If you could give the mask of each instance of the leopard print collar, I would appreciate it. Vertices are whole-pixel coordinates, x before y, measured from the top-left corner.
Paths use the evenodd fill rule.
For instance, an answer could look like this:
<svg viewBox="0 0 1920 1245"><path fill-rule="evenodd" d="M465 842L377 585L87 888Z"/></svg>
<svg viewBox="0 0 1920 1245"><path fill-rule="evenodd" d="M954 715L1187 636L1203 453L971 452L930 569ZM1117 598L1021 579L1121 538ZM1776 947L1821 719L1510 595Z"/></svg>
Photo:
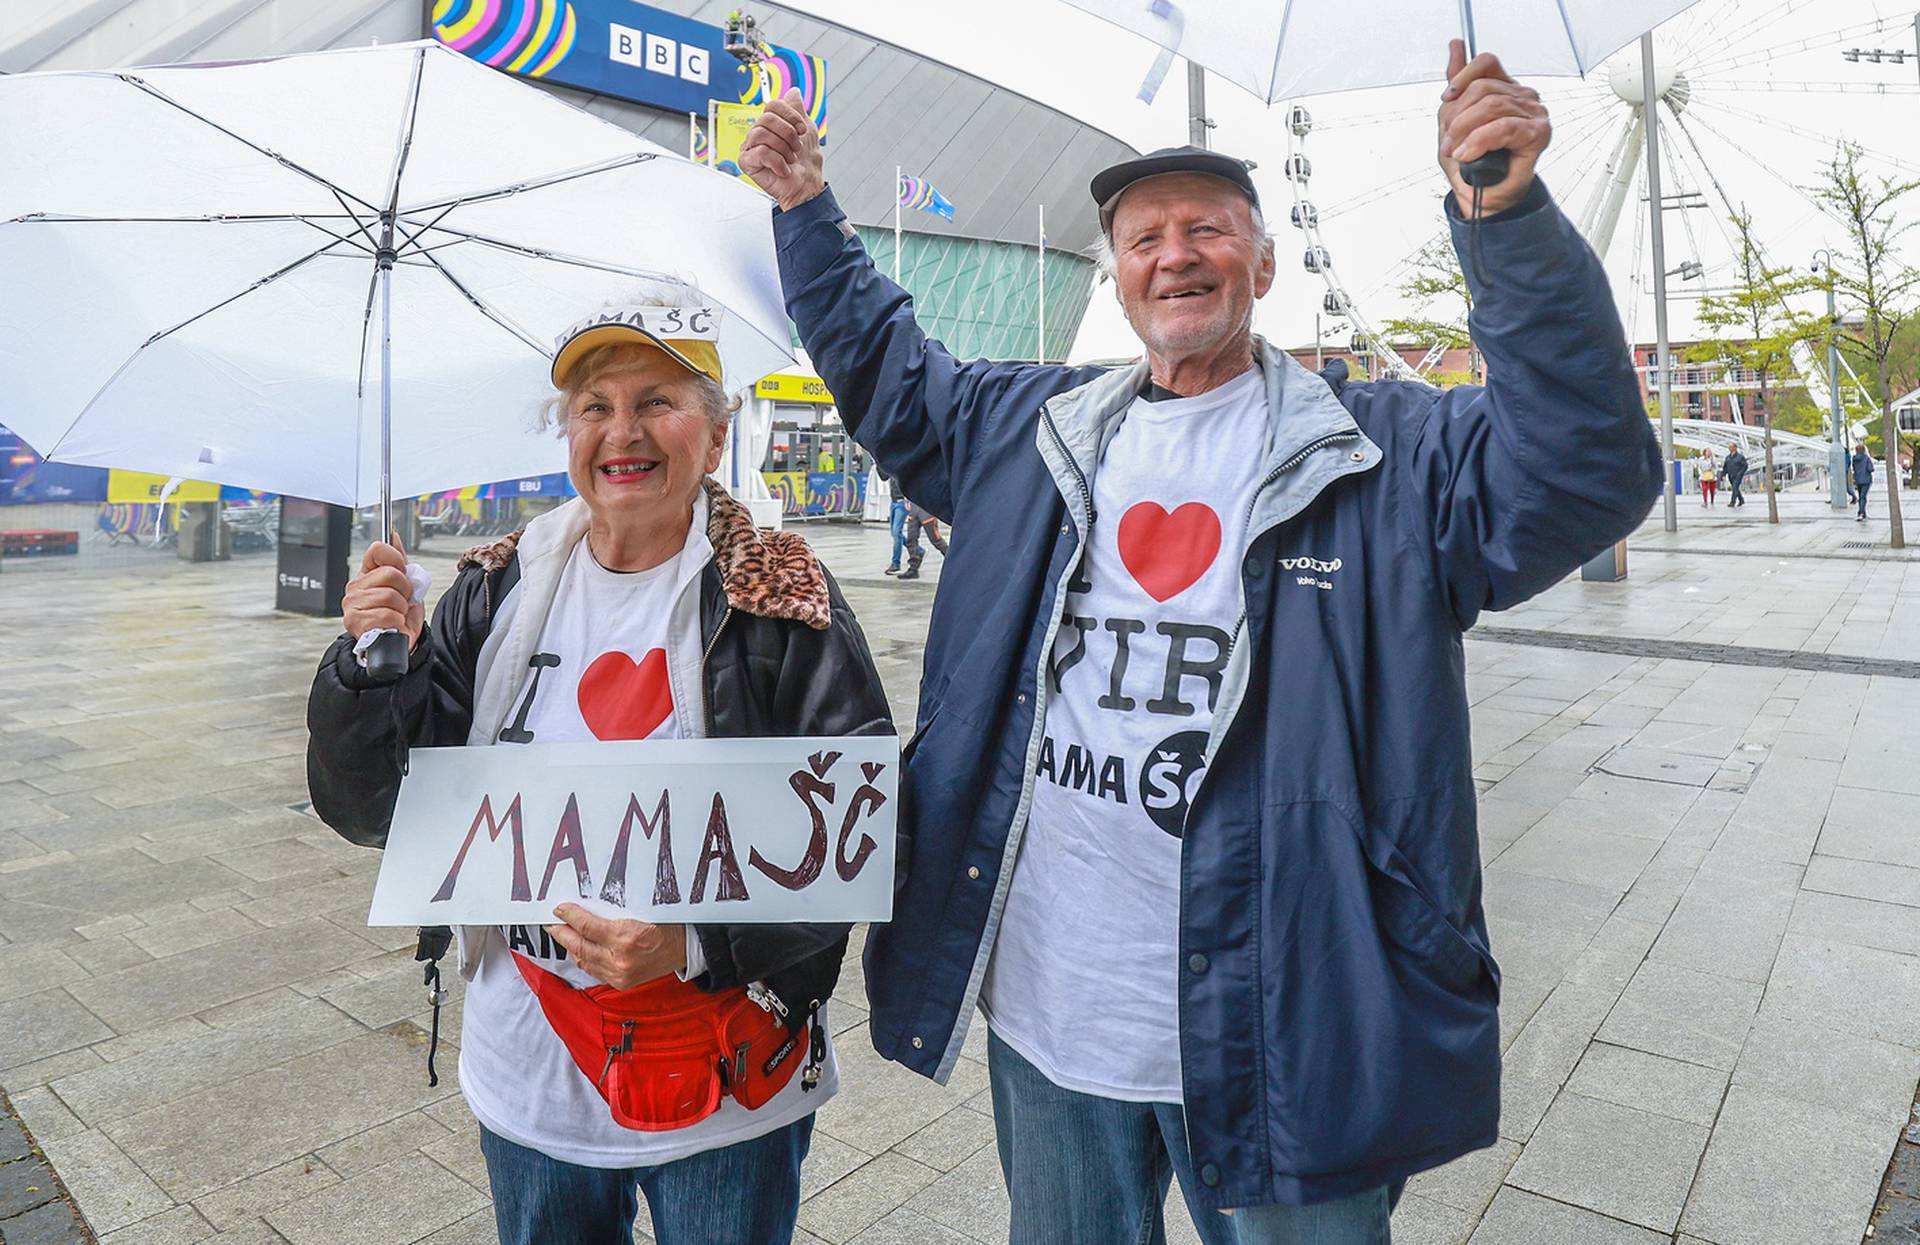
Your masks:
<svg viewBox="0 0 1920 1245"><path fill-rule="evenodd" d="M755 616L801 622L814 630L825 630L830 626L831 606L825 570L802 536L795 533L757 529L747 508L710 477L705 483L708 506L707 536L714 551L712 558L730 606ZM490 575L514 560L523 529L492 543L471 549L458 561L458 571L477 565Z"/></svg>

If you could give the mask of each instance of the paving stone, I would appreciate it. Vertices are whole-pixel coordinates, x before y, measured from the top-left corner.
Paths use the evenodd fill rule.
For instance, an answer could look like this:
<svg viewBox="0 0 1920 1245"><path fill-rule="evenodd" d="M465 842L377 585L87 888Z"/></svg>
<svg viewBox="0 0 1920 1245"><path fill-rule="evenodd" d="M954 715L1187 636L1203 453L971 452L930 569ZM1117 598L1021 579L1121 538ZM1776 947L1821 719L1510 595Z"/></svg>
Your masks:
<svg viewBox="0 0 1920 1245"><path fill-rule="evenodd" d="M1522 1150L1517 1143L1502 1138L1490 1147L1474 1151L1440 1167L1417 1174L1406 1185L1407 1194L1467 1214L1470 1226L1484 1213ZM1400 1236L1407 1205L1404 1199L1394 1215L1393 1225L1396 1237Z"/></svg>
<svg viewBox="0 0 1920 1245"><path fill-rule="evenodd" d="M454 1067L443 1064L439 1089L427 1088L413 1042L384 1033L361 1036L213 1088L205 1093L105 1124L105 1131L177 1200L195 1200L224 1185L344 1139L455 1091Z"/></svg>
<svg viewBox="0 0 1920 1245"><path fill-rule="evenodd" d="M1602 887L1623 893L1631 887L1658 849L1657 841L1598 830L1549 827L1544 822L1527 831L1500 857L1500 867L1552 879Z"/></svg>
<svg viewBox="0 0 1920 1245"><path fill-rule="evenodd" d="M31 994L47 988L64 984L84 975L79 966L60 949L29 944L0 948L0 1000Z"/></svg>
<svg viewBox="0 0 1920 1245"><path fill-rule="evenodd" d="M215 1229L192 1206L177 1206L172 1209L101 1236L99 1245L194 1245L214 1235Z"/></svg>
<svg viewBox="0 0 1920 1245"><path fill-rule="evenodd" d="M1910 956L1920 955L1920 908L1849 896L1810 892L1799 896L1794 908L1791 926L1794 933L1814 938L1891 951Z"/></svg>
<svg viewBox="0 0 1920 1245"><path fill-rule="evenodd" d="M50 1089L42 1086L10 1094L11 1102L21 1121L36 1140L43 1143L86 1131L86 1126L74 1116Z"/></svg>
<svg viewBox="0 0 1920 1245"><path fill-rule="evenodd" d="M210 1192L194 1201L195 1208L222 1233L246 1229L257 1223L258 1230L271 1231L260 1216L274 1208L338 1184L341 1178L310 1154L291 1161L267 1167ZM275 1231L272 1239L281 1239Z"/></svg>
<svg viewBox="0 0 1920 1245"><path fill-rule="evenodd" d="M1602 1041L1709 1067L1732 1070L1762 996L1760 985L1649 961L1644 962L1597 1033Z"/></svg>
<svg viewBox="0 0 1920 1245"><path fill-rule="evenodd" d="M272 985L366 958L368 944L323 921L312 920L145 964L74 986L74 994L116 1028L127 1029L201 1011L241 998Z"/></svg>
<svg viewBox="0 0 1920 1245"><path fill-rule="evenodd" d="M1819 854L1910 867L1920 867L1920 837L1889 832L1893 827L1911 824L1913 805L1912 796L1855 788L1837 789L1825 817L1817 848Z"/></svg>
<svg viewBox="0 0 1920 1245"><path fill-rule="evenodd" d="M19 1122L5 1114L5 1106L0 1104L0 1165L28 1157L32 1152L33 1146Z"/></svg>
<svg viewBox="0 0 1920 1245"><path fill-rule="evenodd" d="M1796 871L1785 886L1753 881L1745 876L1708 870L1698 872L1680 899L1648 956L1659 962L1764 984L1770 975L1780 940L1786 931L1794 903Z"/></svg>
<svg viewBox="0 0 1920 1245"><path fill-rule="evenodd" d="M848 1040L837 1045L841 1085L838 1094L821 1107L817 1115L818 1128L866 1153L877 1154L898 1143L987 1086L985 1067L966 1059L958 1064L948 1084L942 1088L895 1063L880 1059L864 1029L849 1034Z"/></svg>
<svg viewBox="0 0 1920 1245"><path fill-rule="evenodd" d="M146 1176L117 1146L99 1132L92 1131L42 1144L48 1160L63 1176L66 1186L93 1229L103 1234L170 1209L175 1203Z"/></svg>
<svg viewBox="0 0 1920 1245"><path fill-rule="evenodd" d="M316 1156L331 1170L344 1178L390 1163L450 1135L447 1128L423 1112L412 1112L317 1151Z"/></svg>
<svg viewBox="0 0 1920 1245"><path fill-rule="evenodd" d="M1670 1233L1677 1223L1709 1132L1709 1128L1585 1097L1568 1089L1558 1097L1509 1173L1508 1184L1664 1233Z"/></svg>
<svg viewBox="0 0 1920 1245"><path fill-rule="evenodd" d="M0 1222L54 1200L58 1195L58 1187L51 1169L38 1158L18 1160L0 1166Z"/></svg>
<svg viewBox="0 0 1920 1245"><path fill-rule="evenodd" d="M1583 1054L1593 1034L1586 1028L1528 1024L1505 1052L1501 1082L1500 1136L1524 1143L1528 1140Z"/></svg>
<svg viewBox="0 0 1920 1245"><path fill-rule="evenodd" d="M442 1229L423 1239L419 1245L499 1245L493 1211L490 1207L473 1213L465 1218Z"/></svg>
<svg viewBox="0 0 1920 1245"><path fill-rule="evenodd" d="M1743 1245L1821 1245L1862 1239L1897 1130L1889 1126L1736 1085L1730 1090L1681 1222L1684 1231L1711 1241L1735 1241Z"/></svg>
<svg viewBox="0 0 1920 1245"><path fill-rule="evenodd" d="M1414 1193L1408 1193L1402 1197L1393 1214L1391 1224L1392 1239L1395 1245L1466 1245L1478 1221L1478 1213L1471 1214Z"/></svg>
<svg viewBox="0 0 1920 1245"><path fill-rule="evenodd" d="M911 1198L939 1176L935 1171L897 1155L882 1153L804 1203L800 1212L800 1224L827 1242L846 1243Z"/></svg>
<svg viewBox="0 0 1920 1245"><path fill-rule="evenodd" d="M941 1172L949 1171L980 1150L996 1144L993 1123L973 1112L957 1107L894 1146L894 1151Z"/></svg>
<svg viewBox="0 0 1920 1245"><path fill-rule="evenodd" d="M1584 1096L1705 1127L1713 1126L1729 1077L1726 1072L1596 1041L1589 1047L1567 1083L1567 1089Z"/></svg>
<svg viewBox="0 0 1920 1245"><path fill-rule="evenodd" d="M1668 1237L1589 1210L1539 1197L1513 1187L1502 1188L1470 1239L1470 1245L1666 1245Z"/></svg>
<svg viewBox="0 0 1920 1245"><path fill-rule="evenodd" d="M1867 1118L1883 1120L1896 1130L1906 1123L1920 1078L1920 1051L1816 1024L1779 1017L1764 1004L1752 1027L1731 1080L1734 1085Z"/></svg>
<svg viewBox="0 0 1920 1245"><path fill-rule="evenodd" d="M340 1184L269 1211L263 1218L292 1245L328 1245L349 1240L357 1245L406 1245L464 1218L487 1205L486 1197L423 1155L413 1155L369 1171Z"/></svg>
<svg viewBox="0 0 1920 1245"><path fill-rule="evenodd" d="M1011 1208L996 1154L991 1148L978 1152L953 1170L928 1185L910 1199L909 1208L939 1223L983 1241L1006 1241L1010 1234ZM1178 1187L1170 1189L1168 1200L1171 1204L1182 1197Z"/></svg>
<svg viewBox="0 0 1920 1245"><path fill-rule="evenodd" d="M94 1238L72 1208L64 1202L53 1202L36 1208L0 1224L0 1239L8 1245L93 1245Z"/></svg>
<svg viewBox="0 0 1920 1245"><path fill-rule="evenodd" d="M157 958L193 951L232 939L261 933L261 927L237 911L229 910L207 913L146 926L127 935L128 939L152 957Z"/></svg>
<svg viewBox="0 0 1920 1245"><path fill-rule="evenodd" d="M1849 896L1920 908L1920 869L1816 854L1809 862L1802 886L1808 891Z"/></svg>
<svg viewBox="0 0 1920 1245"><path fill-rule="evenodd" d="M978 1238L970 1237L954 1231L905 1207L893 1211L854 1238L849 1245L977 1245Z"/></svg>
<svg viewBox="0 0 1920 1245"><path fill-rule="evenodd" d="M872 1157L816 1128L813 1132L807 1156L803 1162L801 1176L801 1194L803 1201L831 1185L868 1161ZM974 1112L967 1112L971 1116L979 1118Z"/></svg>
<svg viewBox="0 0 1920 1245"><path fill-rule="evenodd" d="M211 1029L203 1024L177 1028L181 1040L54 1081L53 1087L78 1117L96 1126L184 1099L252 1073L364 1033L360 1025L322 1001L309 1001L300 1006L260 1014L229 1029Z"/></svg>
<svg viewBox="0 0 1920 1245"><path fill-rule="evenodd" d="M63 989L48 989L37 993L0 1002L0 1069L9 1069L113 1036L113 1031ZM9 1081L7 1087L11 1090L16 1083Z"/></svg>
<svg viewBox="0 0 1920 1245"><path fill-rule="evenodd" d="M1910 956L1790 933L1785 937L1767 993L1768 1007L1779 1015L1910 1047L1920 1047L1920 961Z"/></svg>
<svg viewBox="0 0 1920 1245"><path fill-rule="evenodd" d="M478 1124L471 1124L446 1136L429 1142L421 1148L424 1153L452 1173L483 1193L490 1193L490 1183L484 1158L480 1148Z"/></svg>

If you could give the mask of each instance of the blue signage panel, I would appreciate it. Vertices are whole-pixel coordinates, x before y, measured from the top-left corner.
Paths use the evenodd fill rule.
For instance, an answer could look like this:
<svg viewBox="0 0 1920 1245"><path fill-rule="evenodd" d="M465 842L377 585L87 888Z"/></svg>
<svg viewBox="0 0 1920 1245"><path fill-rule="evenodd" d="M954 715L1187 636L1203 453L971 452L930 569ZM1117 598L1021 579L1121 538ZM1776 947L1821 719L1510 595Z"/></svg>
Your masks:
<svg viewBox="0 0 1920 1245"><path fill-rule="evenodd" d="M723 48L723 29L629 0L435 0L430 19L432 37L456 51L507 72L595 92L665 109L705 115L710 99L736 103L755 93L748 71Z"/></svg>

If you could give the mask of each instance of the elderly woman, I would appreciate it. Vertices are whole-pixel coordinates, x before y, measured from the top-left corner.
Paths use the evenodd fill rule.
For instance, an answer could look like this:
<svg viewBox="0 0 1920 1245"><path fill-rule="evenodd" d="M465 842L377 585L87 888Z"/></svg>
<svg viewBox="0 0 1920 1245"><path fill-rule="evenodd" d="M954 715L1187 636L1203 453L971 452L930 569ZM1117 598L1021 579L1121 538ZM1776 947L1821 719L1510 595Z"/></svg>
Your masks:
<svg viewBox="0 0 1920 1245"><path fill-rule="evenodd" d="M481 746L619 739L892 733L887 703L864 637L834 582L798 536L757 531L745 508L713 482L730 416L710 310L683 303L619 308L591 316L564 340L551 369L558 395L548 408L567 440L570 478L580 496L496 544L469 552L427 626L399 549L376 542L344 597L345 634L325 653L309 698L309 782L319 816L355 843L384 844L407 745ZM661 1245L763 1245L792 1239L813 1113L837 1086L822 1008L836 982L848 938L845 925L678 926L602 918L562 903L551 926L461 929L457 934L467 986L459 1065L463 1092L479 1123L502 1245L597 1245L629 1242L642 1191ZM409 670L396 684L377 685L363 669L360 638L380 629L401 629L412 644ZM690 1062L681 1040L689 1032L751 1040L768 1056L729 1076L718 1049ZM607 1058L602 1026L633 1020L631 1047Z"/></svg>

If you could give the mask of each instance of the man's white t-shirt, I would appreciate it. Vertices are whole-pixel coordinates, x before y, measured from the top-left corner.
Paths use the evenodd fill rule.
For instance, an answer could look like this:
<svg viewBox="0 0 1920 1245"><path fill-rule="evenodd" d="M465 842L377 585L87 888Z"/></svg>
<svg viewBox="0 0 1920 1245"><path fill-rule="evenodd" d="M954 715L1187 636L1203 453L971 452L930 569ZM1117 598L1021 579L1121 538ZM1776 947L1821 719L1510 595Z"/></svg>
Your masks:
<svg viewBox="0 0 1920 1245"><path fill-rule="evenodd" d="M1101 458L1093 483L1096 520L1052 653L1043 744L1029 817L980 1001L993 1032L1056 1084L1071 1090L1127 1101L1181 1101L1177 979L1181 844L1188 799L1203 771L1205 745L1243 600L1239 568L1245 550L1247 509L1263 463L1267 424L1264 377L1258 368L1195 398L1134 401Z"/></svg>
<svg viewBox="0 0 1920 1245"><path fill-rule="evenodd" d="M686 1128L656 1132L629 1130L614 1122L609 1107L555 1032L511 957L519 955L579 988L601 984L575 966L542 926L507 926L501 938L489 938L465 998L460 1064L463 1092L476 1117L495 1134L563 1161L601 1169L656 1165L772 1132L816 1110L838 1087L831 1045L818 1087L806 1092L798 1073L777 1096L753 1112L726 1096L715 1114ZM534 670L511 714L536 743L680 738L682 720L696 721L704 709L697 684L685 679L679 693L696 703L676 705L668 646L676 639L678 651L699 652L698 607L678 611L685 636L673 637L676 603L696 583L704 564L684 552L658 567L626 574L601 568L583 538L569 557L537 646ZM565 879L557 877L549 894L562 903Z"/></svg>

